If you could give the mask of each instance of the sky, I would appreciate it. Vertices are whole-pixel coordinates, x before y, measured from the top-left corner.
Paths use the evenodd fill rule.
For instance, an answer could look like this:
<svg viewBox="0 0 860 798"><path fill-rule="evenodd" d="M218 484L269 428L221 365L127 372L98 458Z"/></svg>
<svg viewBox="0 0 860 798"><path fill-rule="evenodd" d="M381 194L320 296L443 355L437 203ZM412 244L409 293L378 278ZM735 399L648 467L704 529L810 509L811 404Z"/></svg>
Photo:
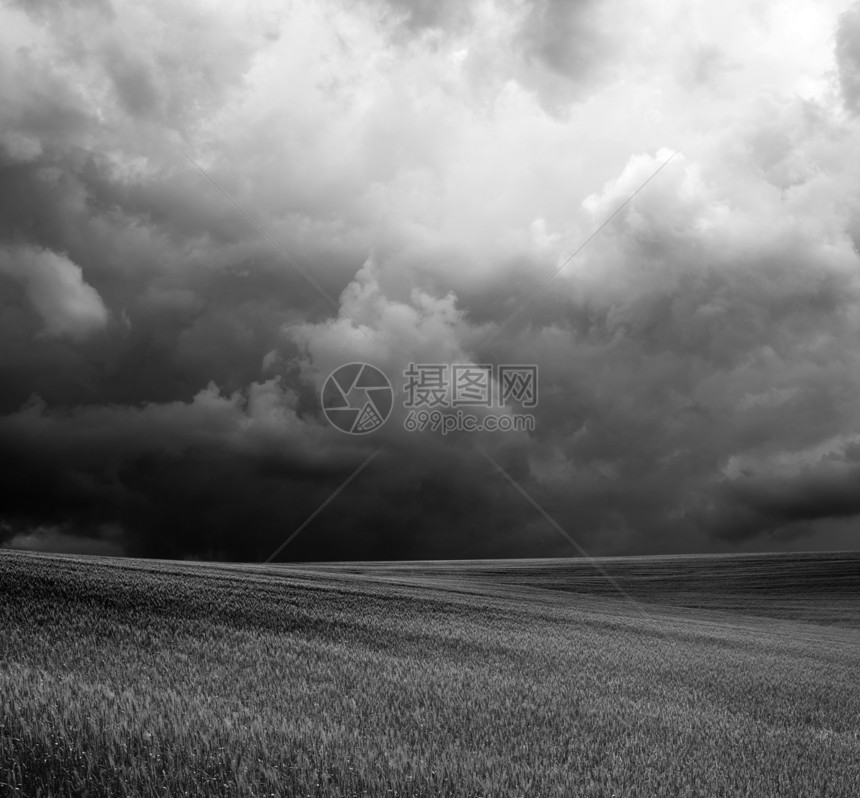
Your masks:
<svg viewBox="0 0 860 798"><path fill-rule="evenodd" d="M286 2L4 0L0 7L0 463L0 547L118 555L243 560L404 559L857 549L860 509L860 3L822 1L540 0L298 0ZM498 396L503 365L536 365L536 406L500 401L495 416L532 415L532 428L507 431L409 429L407 371L412 363L484 370ZM392 383L390 416L370 433L350 434L331 424L322 401L329 374L349 363L369 363Z"/></svg>

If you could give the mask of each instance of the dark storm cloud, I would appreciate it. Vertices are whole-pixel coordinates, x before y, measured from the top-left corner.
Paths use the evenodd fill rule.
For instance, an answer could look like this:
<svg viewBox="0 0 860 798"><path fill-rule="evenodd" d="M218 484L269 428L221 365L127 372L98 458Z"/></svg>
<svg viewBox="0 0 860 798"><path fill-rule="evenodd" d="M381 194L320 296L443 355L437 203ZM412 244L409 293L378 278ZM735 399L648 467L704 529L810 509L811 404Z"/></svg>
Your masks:
<svg viewBox="0 0 860 798"><path fill-rule="evenodd" d="M185 547L227 549L226 531L244 512L251 527L265 533L279 518L264 519L268 510L284 498L278 485L319 481L343 472L345 455L332 454L322 437L328 431L314 424L306 430L293 410L298 398L274 379L252 385L245 393L223 396L214 385L197 394L192 401L129 406L89 406L78 410L50 411L37 397L0 422L0 441L15 475L7 482L6 517L18 529L44 522L60 524L73 517L78 528L117 524L130 536L127 545L141 551L180 554Z"/></svg>
<svg viewBox="0 0 860 798"><path fill-rule="evenodd" d="M845 104L848 109L857 112L860 108L860 3L854 3L849 9L841 15L836 34L836 56L840 85Z"/></svg>
<svg viewBox="0 0 860 798"><path fill-rule="evenodd" d="M713 516L705 520L717 536L733 542L763 532L775 532L787 535L809 533L811 523L832 519L849 519L858 524L860 520L860 471L854 442L854 455L846 451L838 458L831 455L827 459L805 465L792 473L771 474L749 471L724 481L717 494L719 500L713 509Z"/></svg>
<svg viewBox="0 0 860 798"><path fill-rule="evenodd" d="M707 196L710 190L693 171L671 168L661 187L595 246L555 289L568 299L543 303L543 318L514 323L498 353L519 361L540 361L542 393L534 453L549 481L575 499L558 512L572 524L590 518L586 526L638 530L640 540L675 536L696 529L722 538L730 528L734 540L744 540L794 523L807 506L805 520L848 514L841 497L849 496L852 482L824 472L809 499L788 499L798 486L789 477L773 475L774 485L785 485L784 511L732 513L730 519L703 516L694 509L716 490L727 506L737 503L719 475L738 456L767 464L779 446L796 453L856 428L858 413L855 398L860 391L856 350L858 291L857 255L844 233L835 247L792 229L790 207L783 207L781 225L746 241L742 230L750 221L742 208L732 212ZM615 186L594 202L596 207L611 207ZM701 231L710 230L706 247Z"/></svg>
<svg viewBox="0 0 860 798"><path fill-rule="evenodd" d="M609 58L614 44L600 25L597 4L589 0L537 0L531 3L520 34L522 44L526 57L537 60L553 72L575 84L584 84L597 65Z"/></svg>
<svg viewBox="0 0 860 798"><path fill-rule="evenodd" d="M190 117L215 104L238 82L252 49L219 23L179 10L174 21L201 25L193 43L165 36L162 52L150 53L142 39L131 41L127 23L155 24L150 15L106 26L98 7L80 6L76 15L71 8L27 8L54 36L21 44L18 58L8 60L5 110L11 125L0 146L3 191L0 200L0 236L5 240L3 314L5 345L0 356L6 377L0 386L0 407L13 411L34 391L51 403L164 401L189 398L211 379L230 392L259 376L260 361L278 340L280 326L296 312L304 318L325 312L327 301L284 261L204 178L185 161L174 134ZM294 241L292 251L311 266L318 257L352 274L356 258L341 245L325 240L311 247ZM169 117L166 128L151 136L141 116ZM40 333L64 331L78 339L77 345ZM319 278L335 294L344 280ZM30 267L36 251L40 253L40 270ZM57 48L50 62L42 51ZM77 283L77 295L63 293ZM96 35L83 37L88 25ZM67 71L49 65L59 61Z"/></svg>
<svg viewBox="0 0 860 798"><path fill-rule="evenodd" d="M5 485L3 537L16 546L29 539L42 546L64 533L93 543L85 548L94 551L103 543L127 553L176 557L186 555L260 559L267 556L322 503L371 451L369 447L344 449L338 432L295 414L296 397L276 380L252 385L247 395L221 396L212 385L189 402L135 408L115 406L52 413L37 399L0 421L0 443L12 475ZM331 557L400 557L548 553L558 549L559 541L545 530L526 542L521 533L529 518L527 508L491 479L489 465L469 450L459 452L425 439L423 446L401 447L374 462L339 502L290 547L288 557L308 559ZM473 480L476 467L486 473Z"/></svg>
<svg viewBox="0 0 860 798"><path fill-rule="evenodd" d="M413 33L432 29L453 30L462 29L472 20L472 0L385 0L386 4L394 13L399 22L404 25Z"/></svg>
<svg viewBox="0 0 860 798"><path fill-rule="evenodd" d="M826 20L813 9L801 33L786 16L754 20L742 3L691 22L687 11L574 3L387 3L384 7L311 4L207 7L154 2L142 4L18 4L2 11L0 167L0 450L8 478L0 494L0 535L7 546L167 555L265 558L378 447L380 453L283 553L295 558L492 556L571 553L567 544L479 453L478 443L582 544L595 553L694 550L802 542L837 545L824 522L851 519L860 387L856 128L827 103L835 31L845 101L851 104L852 15ZM399 378L408 363L539 363L540 400L535 432L481 436L406 433ZM369 438L350 438L325 425L318 405L327 373L350 360L375 363L398 389L392 419ZM499 326L664 161L677 140L683 152L511 323ZM187 152L336 301L337 309L183 155ZM801 35L815 58L787 61L769 54Z"/></svg>
<svg viewBox="0 0 860 798"><path fill-rule="evenodd" d="M125 111L136 117L145 117L154 115L159 109L160 96L151 71L146 63L125 52L115 44L110 44L105 51L105 60L107 69L113 81L120 102Z"/></svg>

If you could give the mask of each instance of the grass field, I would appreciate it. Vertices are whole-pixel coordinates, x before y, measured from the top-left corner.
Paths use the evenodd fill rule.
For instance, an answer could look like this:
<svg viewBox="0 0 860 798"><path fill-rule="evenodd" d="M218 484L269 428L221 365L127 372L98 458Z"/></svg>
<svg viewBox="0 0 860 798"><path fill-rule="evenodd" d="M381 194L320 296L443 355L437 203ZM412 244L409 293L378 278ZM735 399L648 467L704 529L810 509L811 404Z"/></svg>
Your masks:
<svg viewBox="0 0 860 798"><path fill-rule="evenodd" d="M213 565L31 554L2 550L0 559L0 796L615 796L860 796L860 554L622 559L600 561L631 599L580 560L267 566Z"/></svg>

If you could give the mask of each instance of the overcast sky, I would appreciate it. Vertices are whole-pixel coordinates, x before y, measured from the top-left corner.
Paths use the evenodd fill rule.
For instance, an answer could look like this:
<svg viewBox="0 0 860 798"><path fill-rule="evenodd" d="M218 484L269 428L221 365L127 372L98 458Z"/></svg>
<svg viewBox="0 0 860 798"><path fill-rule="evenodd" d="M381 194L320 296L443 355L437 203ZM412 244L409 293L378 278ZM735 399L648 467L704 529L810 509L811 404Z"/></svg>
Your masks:
<svg viewBox="0 0 860 798"><path fill-rule="evenodd" d="M494 466L493 461L591 554L857 548L860 510L860 4L814 0L768 2L431 0L258 2L6 1L0 8L0 458L0 544L15 547L179 557L265 559L374 452L379 453L278 556L282 559L571 555L577 552ZM405 431L401 373L411 363L538 364L539 398L532 432L442 434ZM332 428L320 409L321 386L333 368L353 361L370 362L390 376L395 392L393 415L377 431L356 437ZM508 316L650 177L642 191L511 321Z"/></svg>

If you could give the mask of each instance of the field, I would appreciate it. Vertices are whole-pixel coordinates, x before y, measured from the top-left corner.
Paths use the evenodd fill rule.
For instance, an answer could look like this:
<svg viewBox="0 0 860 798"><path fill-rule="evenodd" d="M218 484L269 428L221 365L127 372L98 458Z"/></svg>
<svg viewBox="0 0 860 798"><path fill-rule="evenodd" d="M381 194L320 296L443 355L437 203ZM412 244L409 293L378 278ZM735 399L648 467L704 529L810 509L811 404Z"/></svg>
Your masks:
<svg viewBox="0 0 860 798"><path fill-rule="evenodd" d="M860 553L611 559L600 562L627 596L585 562L570 560L245 566L62 556L0 550L0 796L637 796L860 796Z"/></svg>

